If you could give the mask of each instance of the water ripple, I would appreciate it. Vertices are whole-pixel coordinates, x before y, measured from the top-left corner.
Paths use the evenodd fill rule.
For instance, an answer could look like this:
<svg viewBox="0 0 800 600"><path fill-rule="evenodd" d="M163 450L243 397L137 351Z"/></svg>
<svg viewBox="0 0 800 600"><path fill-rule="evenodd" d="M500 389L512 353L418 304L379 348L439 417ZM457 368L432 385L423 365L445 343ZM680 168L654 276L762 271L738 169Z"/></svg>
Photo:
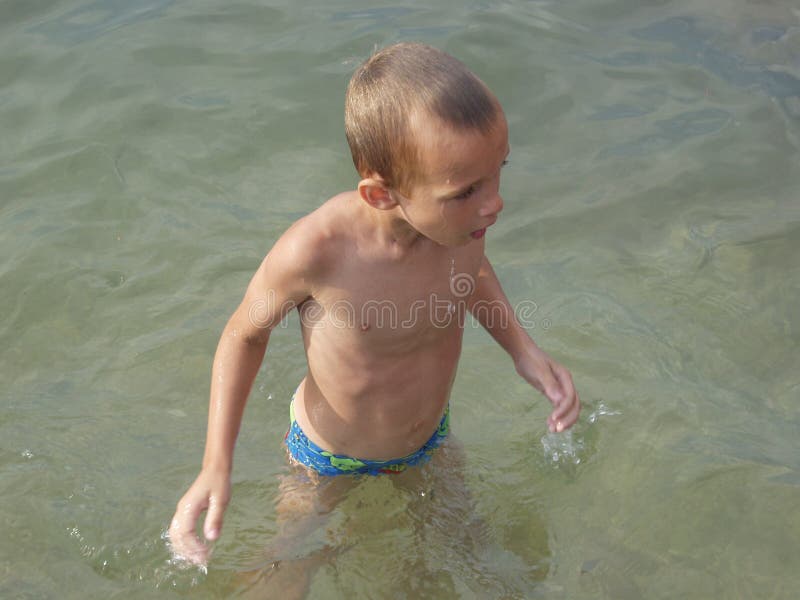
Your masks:
<svg viewBox="0 0 800 600"><path fill-rule="evenodd" d="M72 45L104 36L118 29L161 17L167 8L173 4L175 0L138 0L134 2L127 0L96 0L30 27L29 32L43 35L52 42L68 45Z"/></svg>

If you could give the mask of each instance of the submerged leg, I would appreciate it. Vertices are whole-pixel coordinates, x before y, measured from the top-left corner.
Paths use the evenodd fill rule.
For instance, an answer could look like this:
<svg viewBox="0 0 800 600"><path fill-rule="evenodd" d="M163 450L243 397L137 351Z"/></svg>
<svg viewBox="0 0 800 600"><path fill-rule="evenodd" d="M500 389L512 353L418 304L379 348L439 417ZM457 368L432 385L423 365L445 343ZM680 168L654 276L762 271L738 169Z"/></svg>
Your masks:
<svg viewBox="0 0 800 600"><path fill-rule="evenodd" d="M315 534L327 525L330 515L340 502L357 484L357 480L351 476L321 477L303 467L293 466L289 473L281 477L276 505L278 533L265 550L264 565L245 574L247 591L241 596L256 598L277 596L284 600L304 598L314 574L320 567L330 563L336 556L338 549L326 541L314 540Z"/></svg>
<svg viewBox="0 0 800 600"><path fill-rule="evenodd" d="M394 480L398 488L417 498L411 508L415 512L416 534L421 538L440 536L446 544L458 547L461 552L483 546L488 536L488 528L475 511L475 502L466 482L466 455L462 444L451 435L434 453L429 463L419 468L412 468L397 476Z"/></svg>

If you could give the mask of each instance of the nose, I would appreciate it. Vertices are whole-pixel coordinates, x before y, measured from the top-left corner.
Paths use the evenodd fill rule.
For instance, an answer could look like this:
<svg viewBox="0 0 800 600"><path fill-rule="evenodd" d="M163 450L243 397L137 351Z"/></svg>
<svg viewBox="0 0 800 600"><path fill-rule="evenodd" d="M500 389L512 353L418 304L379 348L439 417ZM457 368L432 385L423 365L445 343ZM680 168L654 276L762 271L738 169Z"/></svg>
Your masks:
<svg viewBox="0 0 800 600"><path fill-rule="evenodd" d="M480 211L480 215L483 217L495 216L503 210L504 203L499 193L496 193L484 204Z"/></svg>

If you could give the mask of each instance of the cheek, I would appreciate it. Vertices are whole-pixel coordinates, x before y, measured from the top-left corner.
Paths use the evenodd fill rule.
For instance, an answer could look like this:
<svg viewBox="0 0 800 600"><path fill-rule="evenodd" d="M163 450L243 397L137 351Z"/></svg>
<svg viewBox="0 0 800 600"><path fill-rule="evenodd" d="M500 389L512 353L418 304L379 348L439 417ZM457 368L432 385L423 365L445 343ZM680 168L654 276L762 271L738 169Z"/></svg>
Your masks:
<svg viewBox="0 0 800 600"><path fill-rule="evenodd" d="M457 205L453 205L453 203L447 203L441 205L438 209L436 220L436 225L438 229L444 232L451 229L458 228L463 220L462 212Z"/></svg>
<svg viewBox="0 0 800 600"><path fill-rule="evenodd" d="M469 222L473 217L479 205L479 201L477 197L464 200L451 202L442 207L441 214L442 220L451 225L461 225Z"/></svg>
<svg viewBox="0 0 800 600"><path fill-rule="evenodd" d="M445 222L450 218L450 215L453 211L449 208L447 204L443 204L439 206L439 217L440 221Z"/></svg>
<svg viewBox="0 0 800 600"><path fill-rule="evenodd" d="M455 218L455 211L446 203L437 203L436 205L426 207L422 210L415 211L412 215L420 226L433 230L443 230L447 228L447 224Z"/></svg>

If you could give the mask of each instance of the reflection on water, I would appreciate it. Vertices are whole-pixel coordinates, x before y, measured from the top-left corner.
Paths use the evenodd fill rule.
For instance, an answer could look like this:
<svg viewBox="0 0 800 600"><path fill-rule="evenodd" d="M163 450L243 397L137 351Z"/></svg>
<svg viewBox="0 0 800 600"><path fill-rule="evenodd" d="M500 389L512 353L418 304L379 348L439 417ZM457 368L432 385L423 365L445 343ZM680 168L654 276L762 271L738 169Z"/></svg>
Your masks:
<svg viewBox="0 0 800 600"><path fill-rule="evenodd" d="M78 581L84 597L152 598L153 594L210 598L259 592L304 565L309 597L396 597L699 598L758 597L793 598L800 583L797 431L800 252L800 22L794 1L747 4L519 1L369 6L355 0L339 3L59 0L0 3L0 307L1 379L0 428L0 597L62 597L66 582ZM503 99L514 150L503 180L505 212L487 237L487 250L512 302L536 306L530 329L538 342L571 369L585 407L580 422L564 435L545 433L548 403L517 376L503 352L483 333L469 328L452 399L454 437L463 444L462 464L421 471L416 480L365 479L354 483L308 532L275 552L282 528L278 507L288 471L280 444L286 426L288 398L306 369L296 321L275 331L240 433L230 510L207 572L172 562L163 535L176 501L194 476L202 453L210 360L219 332L258 263L282 230L355 179L342 133L341 102L349 73L374 47L400 39L423 39L449 50L475 69Z"/></svg>

